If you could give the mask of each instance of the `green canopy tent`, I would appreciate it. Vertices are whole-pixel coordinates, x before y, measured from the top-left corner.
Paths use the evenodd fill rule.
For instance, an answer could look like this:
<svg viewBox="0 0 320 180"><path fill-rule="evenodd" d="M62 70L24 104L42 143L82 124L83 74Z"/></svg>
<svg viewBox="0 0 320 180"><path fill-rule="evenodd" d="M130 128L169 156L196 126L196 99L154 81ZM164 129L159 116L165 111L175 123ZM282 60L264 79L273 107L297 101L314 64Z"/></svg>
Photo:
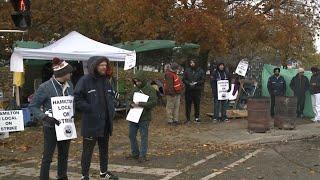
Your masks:
<svg viewBox="0 0 320 180"><path fill-rule="evenodd" d="M36 49L43 48L45 45L41 43L34 41L15 41L13 45L13 47L26 48ZM27 64L25 65L36 66L42 66L49 62L50 61L46 61L30 60L29 59L24 61Z"/></svg>
<svg viewBox="0 0 320 180"><path fill-rule="evenodd" d="M186 49L198 49L200 46L198 44L188 43L179 44L174 41L170 40L136 40L136 41L120 43L114 44L113 46L132 51L135 50L137 53L142 52L154 50L165 49L179 48Z"/></svg>
<svg viewBox="0 0 320 180"><path fill-rule="evenodd" d="M191 43L185 43L179 44L175 41L169 40L137 40L135 41L131 41L120 43L114 44L113 46L123 49L124 49L137 52L137 62L139 62L142 58L144 63L147 62L148 64L152 64L161 63L160 57L162 57L161 60L165 59L167 58L163 58L164 54L168 54L172 55L172 50L177 49L186 51L187 50L195 50L199 49L200 45ZM152 60L156 59L159 61L154 61ZM121 85L119 89L123 89L121 87Z"/></svg>
<svg viewBox="0 0 320 180"><path fill-rule="evenodd" d="M262 73L262 96L269 97L270 97L267 87L267 83L270 76L273 75L273 69L277 66L268 65L264 65ZM286 82L286 87L287 85L286 92L286 96L293 96L293 92L289 86L292 78L298 73L296 69L281 69L281 73L280 71L281 76L283 76ZM305 107L304 111L304 115L308 117L314 117L314 114L312 108L311 100L311 96L309 92L307 92L306 95ZM312 73L309 71L305 71L305 76L310 80Z"/></svg>

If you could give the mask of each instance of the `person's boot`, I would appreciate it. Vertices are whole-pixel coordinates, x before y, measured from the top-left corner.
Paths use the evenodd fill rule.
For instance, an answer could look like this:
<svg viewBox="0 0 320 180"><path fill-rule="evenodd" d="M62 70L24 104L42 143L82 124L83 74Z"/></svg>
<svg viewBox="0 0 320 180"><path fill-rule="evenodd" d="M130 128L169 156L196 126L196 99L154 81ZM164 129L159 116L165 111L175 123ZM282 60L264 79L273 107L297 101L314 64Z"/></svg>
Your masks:
<svg viewBox="0 0 320 180"><path fill-rule="evenodd" d="M131 154L127 156L126 155L125 159L132 160L133 159L137 160L139 157L139 155L133 155Z"/></svg>
<svg viewBox="0 0 320 180"><path fill-rule="evenodd" d="M148 161L150 160L145 156L141 156L140 158L139 156L138 162L141 163Z"/></svg>

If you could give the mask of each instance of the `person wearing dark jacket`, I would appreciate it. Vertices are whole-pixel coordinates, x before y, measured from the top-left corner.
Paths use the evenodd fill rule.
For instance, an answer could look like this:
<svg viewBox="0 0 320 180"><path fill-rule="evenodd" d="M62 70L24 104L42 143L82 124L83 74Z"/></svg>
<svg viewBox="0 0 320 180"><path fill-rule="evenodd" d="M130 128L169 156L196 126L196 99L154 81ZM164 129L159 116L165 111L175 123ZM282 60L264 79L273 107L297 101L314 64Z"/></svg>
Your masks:
<svg viewBox="0 0 320 180"><path fill-rule="evenodd" d="M319 70L317 67L313 67L311 68L312 74L310 81L310 89L312 105L315 116L313 120L315 122L320 122L320 77Z"/></svg>
<svg viewBox="0 0 320 180"><path fill-rule="evenodd" d="M227 104L227 100L218 100L218 93L217 86L217 82L221 80L228 80L230 86L230 83L228 75L225 69L225 64L223 63L219 63L216 70L212 72L211 79L211 84L214 104L213 113L214 111L213 117L213 121L223 121L228 122L227 115L226 117ZM221 117L219 117L219 115L221 112Z"/></svg>
<svg viewBox="0 0 320 180"><path fill-rule="evenodd" d="M274 117L275 113L275 98L281 96L285 96L286 90L286 82L284 78L280 74L280 68L274 68L274 75L270 76L268 80L267 86L271 99L271 109L270 111L271 117Z"/></svg>
<svg viewBox="0 0 320 180"><path fill-rule="evenodd" d="M305 94L309 89L309 81L307 77L305 76L304 75L304 70L303 68L299 68L296 76L292 78L291 83L290 81L290 86L294 93L295 97L297 97L297 107L296 114L297 112L297 117L303 117L304 106L305 102Z"/></svg>
<svg viewBox="0 0 320 180"><path fill-rule="evenodd" d="M129 122L129 136L131 147L131 154L128 158L133 159L137 159L140 163L144 162L148 160L146 156L148 148L148 131L152 113L152 109L156 106L157 102L157 98L155 89L150 86L147 82L147 75L143 71L139 71L134 75L133 80L134 85L133 89L129 95L129 103L131 107L142 107L143 111L138 123ZM133 103L133 97L136 92L142 93L149 96L148 101L146 102L139 102ZM141 137L141 147L139 151L137 139L136 137L139 129Z"/></svg>
<svg viewBox="0 0 320 180"><path fill-rule="evenodd" d="M194 110L195 122L200 122L200 107L201 93L204 85L205 75L205 74L202 68L198 67L198 65L195 59L193 59L189 61L188 66L185 70L183 76L183 82L185 85L185 103L186 115L186 119L185 123L189 123L190 122L190 118L191 110L192 103L194 103Z"/></svg>
<svg viewBox="0 0 320 180"><path fill-rule="evenodd" d="M112 123L115 111L114 104L114 92L110 84L107 80L105 72L109 61L106 57L100 56L94 56L88 59L88 70L89 74L83 76L78 82L74 92L76 109L82 112L81 131L83 138L83 147L81 163L82 171L82 179L86 180L89 179L89 172L93 151L96 143L98 143L99 148L100 166L100 178L119 179L108 170L108 150L109 138L112 134L113 127L113 123Z"/></svg>
<svg viewBox="0 0 320 180"><path fill-rule="evenodd" d="M39 119L43 121L44 147L41 166L40 173L40 180L49 180L49 175L50 167L55 149L56 145L58 149L58 173L57 177L61 180L67 180L67 168L69 148L70 144L70 140L58 141L56 136L55 125L60 125L60 121L54 118L52 114L51 98L59 96L73 96L73 86L71 81L71 74L73 70L72 66L63 60L55 57L52 61L53 75L50 79L45 82L41 84L35 93L29 107L35 118Z"/></svg>

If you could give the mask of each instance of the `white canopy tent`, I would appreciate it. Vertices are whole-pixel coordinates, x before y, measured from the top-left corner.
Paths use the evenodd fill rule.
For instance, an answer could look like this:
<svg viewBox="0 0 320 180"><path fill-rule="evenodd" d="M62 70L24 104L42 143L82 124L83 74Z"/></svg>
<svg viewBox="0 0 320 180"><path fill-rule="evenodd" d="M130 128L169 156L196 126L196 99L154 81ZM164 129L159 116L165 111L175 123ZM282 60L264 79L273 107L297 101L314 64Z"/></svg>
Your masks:
<svg viewBox="0 0 320 180"><path fill-rule="evenodd" d="M10 60L10 70L16 72L24 72L23 63L23 59L51 60L55 57L58 57L67 60L81 61L86 62L90 57L95 56L103 56L107 57L110 61L125 62L124 70L130 69L134 67L136 63L136 54L134 51L130 51L122 49L101 43L91 39L75 31L73 31L66 36L62 38L50 45L46 47L38 49L19 48L15 48Z"/></svg>

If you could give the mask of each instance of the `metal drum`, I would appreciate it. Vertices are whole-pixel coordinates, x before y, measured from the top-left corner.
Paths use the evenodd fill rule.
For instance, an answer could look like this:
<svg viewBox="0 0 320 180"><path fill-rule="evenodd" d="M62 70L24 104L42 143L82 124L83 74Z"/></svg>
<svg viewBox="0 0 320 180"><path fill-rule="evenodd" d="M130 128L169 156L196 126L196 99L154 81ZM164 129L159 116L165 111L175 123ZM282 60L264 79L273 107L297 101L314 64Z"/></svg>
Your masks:
<svg viewBox="0 0 320 180"><path fill-rule="evenodd" d="M263 133L269 130L270 130L270 121L271 123L270 113L269 108L270 110L270 102L269 98L257 98L255 99L249 99L247 104L248 114L248 119L247 117L248 123L248 130L252 132Z"/></svg>
<svg viewBox="0 0 320 180"><path fill-rule="evenodd" d="M297 99L294 97L276 97L275 102L275 110L274 123L275 127L279 128L280 129L291 130L295 128L296 114Z"/></svg>

